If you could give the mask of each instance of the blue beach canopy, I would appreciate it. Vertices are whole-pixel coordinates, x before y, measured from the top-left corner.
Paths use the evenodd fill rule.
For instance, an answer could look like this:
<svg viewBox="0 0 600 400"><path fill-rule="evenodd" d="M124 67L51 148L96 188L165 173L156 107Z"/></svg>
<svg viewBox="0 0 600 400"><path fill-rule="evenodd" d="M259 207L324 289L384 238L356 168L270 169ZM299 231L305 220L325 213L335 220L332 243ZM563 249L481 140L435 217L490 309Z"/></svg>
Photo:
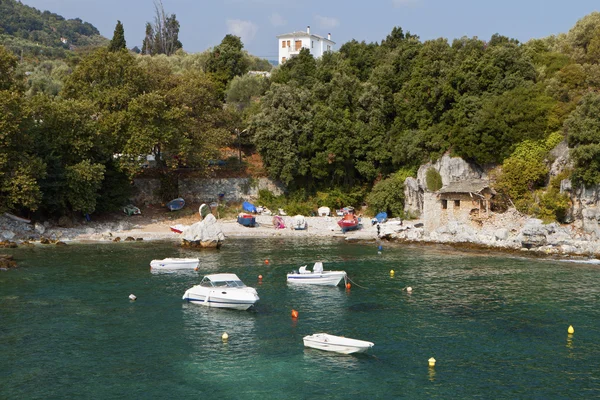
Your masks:
<svg viewBox="0 0 600 400"><path fill-rule="evenodd" d="M383 223L384 222L387 220L387 213L385 212L379 212L375 217L375 218L379 223Z"/></svg>
<svg viewBox="0 0 600 400"><path fill-rule="evenodd" d="M256 207L252 204L248 202L244 201L242 206L244 211L255 213L257 212L257 211Z"/></svg>

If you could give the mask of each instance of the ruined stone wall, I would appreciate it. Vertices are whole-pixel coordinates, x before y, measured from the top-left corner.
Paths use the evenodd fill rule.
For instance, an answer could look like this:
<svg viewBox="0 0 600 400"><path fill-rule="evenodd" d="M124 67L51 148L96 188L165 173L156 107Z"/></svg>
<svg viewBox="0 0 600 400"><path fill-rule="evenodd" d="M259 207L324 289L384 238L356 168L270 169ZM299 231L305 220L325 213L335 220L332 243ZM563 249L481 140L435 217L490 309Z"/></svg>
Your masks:
<svg viewBox="0 0 600 400"><path fill-rule="evenodd" d="M284 186L267 178L237 178L215 179L199 179L180 179L178 183L179 194L186 202L193 203L207 203L219 200L219 194L223 194L222 201L228 202L232 201L236 202L248 200L253 200L257 198L260 190L267 190L277 196L282 194L286 191ZM134 204L140 205L161 203L158 193L160 186L160 181L157 179L134 179L135 193L133 199Z"/></svg>

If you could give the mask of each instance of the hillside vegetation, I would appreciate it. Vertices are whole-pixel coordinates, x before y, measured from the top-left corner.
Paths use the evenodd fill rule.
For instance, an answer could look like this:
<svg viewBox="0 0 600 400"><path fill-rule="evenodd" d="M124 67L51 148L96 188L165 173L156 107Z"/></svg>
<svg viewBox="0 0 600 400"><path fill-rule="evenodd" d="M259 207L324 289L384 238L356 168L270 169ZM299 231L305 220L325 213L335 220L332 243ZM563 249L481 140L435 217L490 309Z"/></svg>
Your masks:
<svg viewBox="0 0 600 400"><path fill-rule="evenodd" d="M498 193L495 206L499 210L513 204L520 210L546 219L562 219L569 199L559 191L560 179L571 178L576 186L600 184L600 13L595 12L581 19L568 33L523 43L497 33L488 40L473 38L422 40L396 26L381 43L350 42L316 60L305 50L273 71L271 77L246 74L250 70L269 70L268 63L245 52L240 38L228 34L221 43L203 53L188 54L179 49L172 55L135 55L121 46L100 47L70 66L57 60L37 64L25 80L23 63L0 46L0 125L5 128L0 154L0 209L55 214L104 210L119 204L127 199L130 179L140 173L161 176L161 193L166 199L178 196L176 173L182 167L204 177L222 164L221 148L238 149L247 154L259 154L270 177L284 182L290 190L286 199L275 199L262 192L264 199L307 210L323 205L334 207L367 203L375 211L385 210L394 215L402 215L404 178L413 175L420 164L449 153L494 170L494 186ZM571 162L551 176L552 151L560 142L570 147ZM147 168L146 155L152 154L157 161ZM119 38L124 27L118 25Z"/></svg>
<svg viewBox="0 0 600 400"><path fill-rule="evenodd" d="M32 55L47 58L67 58L68 50L74 47L96 46L106 44L106 40L93 25L78 18L68 19L49 11L40 11L15 0L0 0L0 43L16 54L28 56Z"/></svg>

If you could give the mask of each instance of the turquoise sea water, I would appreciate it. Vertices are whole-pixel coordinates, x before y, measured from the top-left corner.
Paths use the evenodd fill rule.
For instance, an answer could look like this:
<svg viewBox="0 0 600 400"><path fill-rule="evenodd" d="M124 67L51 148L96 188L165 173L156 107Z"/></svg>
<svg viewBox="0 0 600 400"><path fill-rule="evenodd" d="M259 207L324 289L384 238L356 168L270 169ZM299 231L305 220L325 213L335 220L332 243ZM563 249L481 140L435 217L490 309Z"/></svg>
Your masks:
<svg viewBox="0 0 600 400"><path fill-rule="evenodd" d="M600 265L511 257L500 254L458 252L440 247L411 247L385 244L380 255L376 244L351 244L336 240L229 239L221 250L197 253L177 248L171 243L120 243L12 249L20 268L0 273L0 398L5 399L185 399L395 399L399 398L428 399L564 399L600 397ZM256 287L261 299L254 311L215 310L182 302L183 291L199 282L204 273L235 272L247 285ZM325 269L345 269L356 284L351 289L287 287L285 273L316 260L324 261ZM319 331L375 342L368 354L345 356L303 348L302 337ZM151 274L148 263L155 258L197 256L201 257L200 272ZM427 367L430 356L438 360L434 369ZM291 320L291 309L299 310L299 319ZM228 332L230 341L222 343L221 333ZM576 328L573 336L566 334L569 324ZM139 298L134 303L127 298L133 292ZM263 274L263 284L258 284L257 275ZM412 295L402 289L411 285Z"/></svg>

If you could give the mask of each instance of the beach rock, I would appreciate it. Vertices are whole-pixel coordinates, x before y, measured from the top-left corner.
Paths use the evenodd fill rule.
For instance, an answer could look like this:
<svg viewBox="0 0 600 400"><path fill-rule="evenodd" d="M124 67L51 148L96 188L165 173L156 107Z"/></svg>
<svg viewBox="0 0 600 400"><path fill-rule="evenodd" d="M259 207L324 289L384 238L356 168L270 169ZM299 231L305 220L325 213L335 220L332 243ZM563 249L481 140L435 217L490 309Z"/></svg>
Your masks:
<svg viewBox="0 0 600 400"><path fill-rule="evenodd" d="M120 237L116 237L111 241L116 242L120 242L121 240L121 238Z"/></svg>
<svg viewBox="0 0 600 400"><path fill-rule="evenodd" d="M504 228L499 228L501 229L497 229L494 233L494 236L496 240L506 241L507 240L509 236L509 232L508 230Z"/></svg>
<svg viewBox="0 0 600 400"><path fill-rule="evenodd" d="M34 229L38 234L42 235L45 233L46 229L46 227L42 224L38 222L37 221L34 225Z"/></svg>
<svg viewBox="0 0 600 400"><path fill-rule="evenodd" d="M57 241L55 244L58 246L64 246L68 245L66 243L61 241Z"/></svg>
<svg viewBox="0 0 600 400"><path fill-rule="evenodd" d="M219 248L223 242L225 238L221 227L214 215L209 213L201 221L194 224L184 230L182 234L183 244L188 247Z"/></svg>
<svg viewBox="0 0 600 400"><path fill-rule="evenodd" d="M40 243L46 245L46 244L50 244L50 240L47 238L43 237L40 239Z"/></svg>
<svg viewBox="0 0 600 400"><path fill-rule="evenodd" d="M135 241L135 238L134 238L130 236L126 238L123 240L127 242L131 241Z"/></svg>
<svg viewBox="0 0 600 400"><path fill-rule="evenodd" d="M15 237L15 233L13 231L7 230L3 230L1 234L0 235L2 238L3 239L7 240L11 240Z"/></svg>
<svg viewBox="0 0 600 400"><path fill-rule="evenodd" d="M15 268L17 265L15 261L14 262L14 257L11 255L0 254L0 270L6 270L11 268Z"/></svg>
<svg viewBox="0 0 600 400"><path fill-rule="evenodd" d="M16 248L18 247L17 243L6 240L4 241L0 241L0 248Z"/></svg>

